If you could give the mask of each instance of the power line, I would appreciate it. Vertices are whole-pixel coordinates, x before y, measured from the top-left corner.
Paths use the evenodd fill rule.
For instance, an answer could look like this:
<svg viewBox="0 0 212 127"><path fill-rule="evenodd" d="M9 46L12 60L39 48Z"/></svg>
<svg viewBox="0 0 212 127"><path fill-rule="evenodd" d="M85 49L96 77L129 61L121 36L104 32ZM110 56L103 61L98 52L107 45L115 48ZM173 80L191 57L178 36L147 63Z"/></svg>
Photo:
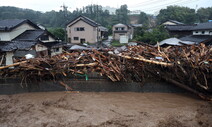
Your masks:
<svg viewBox="0 0 212 127"><path fill-rule="evenodd" d="M188 4L199 1L200 0L192 0L194 1L190 0L186 0L188 1L182 1L184 2L177 1L170 3L163 4L151 7L151 9L149 8L147 8L147 6L143 9L140 10L147 12L147 11L151 12L149 11L153 12L152 11L160 10L162 8L167 7L167 6L176 4L180 5L185 4L183 5Z"/></svg>

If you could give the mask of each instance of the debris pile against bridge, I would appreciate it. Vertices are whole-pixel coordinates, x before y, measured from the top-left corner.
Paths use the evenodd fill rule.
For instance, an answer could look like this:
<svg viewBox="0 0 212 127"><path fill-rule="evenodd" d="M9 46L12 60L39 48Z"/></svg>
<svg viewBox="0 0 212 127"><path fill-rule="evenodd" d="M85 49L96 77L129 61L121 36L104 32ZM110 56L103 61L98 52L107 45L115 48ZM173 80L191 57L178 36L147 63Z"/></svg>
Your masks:
<svg viewBox="0 0 212 127"><path fill-rule="evenodd" d="M163 48L161 47L153 47L148 45L132 46L127 47L117 50L118 49L96 50L74 50L49 58L35 58L27 60L18 61L12 65L0 67L0 73L1 77L21 77L23 82L29 80L59 80L64 79L69 76L77 74L87 74L92 72L96 72L103 76L108 77L111 81L115 82L120 81L131 81L144 83L146 79L150 78L161 79L176 85L187 90L196 94L202 98L207 100L211 100L212 86L212 46L206 46L203 44L199 45L185 46L171 46Z"/></svg>

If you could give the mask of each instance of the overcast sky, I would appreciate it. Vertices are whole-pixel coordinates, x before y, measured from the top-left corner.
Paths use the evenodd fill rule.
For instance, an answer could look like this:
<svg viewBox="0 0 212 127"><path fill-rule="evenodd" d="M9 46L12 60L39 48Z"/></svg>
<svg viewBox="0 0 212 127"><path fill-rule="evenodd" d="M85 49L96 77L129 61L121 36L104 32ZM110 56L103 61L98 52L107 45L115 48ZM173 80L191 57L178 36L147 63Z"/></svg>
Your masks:
<svg viewBox="0 0 212 127"><path fill-rule="evenodd" d="M196 9L196 8L205 7L212 7L212 0L0 0L0 6L13 6L22 8L26 8L44 12L48 11L55 10L57 11L61 9L61 5L65 4L69 8L67 9L71 11L77 8L82 8L80 7L92 4L96 4L104 6L109 6L117 8L121 6L119 5L127 4L129 9L132 11L135 10L140 10L145 12L151 14L157 13L160 9L165 8L170 5L176 5L185 6Z"/></svg>

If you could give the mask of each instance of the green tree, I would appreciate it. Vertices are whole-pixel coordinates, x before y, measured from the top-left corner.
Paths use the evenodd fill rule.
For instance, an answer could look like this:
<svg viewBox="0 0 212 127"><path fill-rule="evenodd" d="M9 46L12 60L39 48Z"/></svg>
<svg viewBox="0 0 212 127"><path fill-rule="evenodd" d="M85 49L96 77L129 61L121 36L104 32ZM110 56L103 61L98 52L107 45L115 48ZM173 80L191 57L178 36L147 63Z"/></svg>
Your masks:
<svg viewBox="0 0 212 127"><path fill-rule="evenodd" d="M146 43L153 45L157 44L156 43L161 41L170 37L168 33L164 28L163 26L158 26L158 27L151 29L146 28L148 27L144 28L139 28L138 31L135 31L135 40L138 41Z"/></svg>
<svg viewBox="0 0 212 127"><path fill-rule="evenodd" d="M128 8L126 4L125 5L121 5L121 7L120 8L116 10L116 17L118 21L119 22L124 24L128 24L129 23L129 19L128 15L130 11L129 12Z"/></svg>
<svg viewBox="0 0 212 127"><path fill-rule="evenodd" d="M58 38L63 41L65 40L65 36L66 32L63 28L49 28L48 31L52 33L52 34Z"/></svg>
<svg viewBox="0 0 212 127"><path fill-rule="evenodd" d="M208 20L212 20L212 7L207 7L209 8L202 8L198 9L197 14L198 18L200 22L207 22Z"/></svg>
<svg viewBox="0 0 212 127"><path fill-rule="evenodd" d="M157 20L158 24L160 24L166 21L171 19L172 20L176 20L182 22L186 24L191 24L195 23L198 19L195 13L195 10L193 9L188 8L188 7L172 6L168 6L167 9L161 9L158 15L157 16Z"/></svg>
<svg viewBox="0 0 212 127"><path fill-rule="evenodd" d="M142 12L139 14L139 18L138 23L141 24L148 24L149 22L148 15L146 13Z"/></svg>

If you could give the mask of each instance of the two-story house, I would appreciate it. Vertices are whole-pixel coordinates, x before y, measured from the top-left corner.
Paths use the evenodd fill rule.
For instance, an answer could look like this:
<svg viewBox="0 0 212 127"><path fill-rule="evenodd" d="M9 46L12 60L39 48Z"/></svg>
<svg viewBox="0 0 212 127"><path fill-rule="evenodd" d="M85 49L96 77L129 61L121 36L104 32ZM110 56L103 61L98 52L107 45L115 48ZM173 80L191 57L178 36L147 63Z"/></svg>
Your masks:
<svg viewBox="0 0 212 127"><path fill-rule="evenodd" d="M209 22L205 23L200 23L193 27L192 30L192 35L190 35L180 38L180 40L185 41L189 41L194 42L198 44L201 43L205 43L207 45L211 45L212 43L212 22Z"/></svg>
<svg viewBox="0 0 212 127"><path fill-rule="evenodd" d="M10 19L6 20L1 20L0 23L0 47L1 61L5 61L6 62L1 62L0 64L4 63L8 65L13 63L13 58L16 57L25 57L26 54L31 54L35 56L35 57L52 56L58 54L62 52L62 49L63 43L59 42L59 40L46 30L44 30L39 27L35 24L29 20L23 19Z"/></svg>
<svg viewBox="0 0 212 127"><path fill-rule="evenodd" d="M113 39L116 40L120 40L120 37L123 36L127 37L128 39L132 39L133 38L134 28L132 25L127 25L119 23L119 24L114 25L112 29L113 33Z"/></svg>
<svg viewBox="0 0 212 127"><path fill-rule="evenodd" d="M70 43L78 44L85 43L92 43L90 44L96 43L102 41L102 39L106 38L108 29L102 26L98 23L92 20L87 17L83 16L78 16L78 17L69 22L66 28L67 32L67 36L69 44Z"/></svg>

